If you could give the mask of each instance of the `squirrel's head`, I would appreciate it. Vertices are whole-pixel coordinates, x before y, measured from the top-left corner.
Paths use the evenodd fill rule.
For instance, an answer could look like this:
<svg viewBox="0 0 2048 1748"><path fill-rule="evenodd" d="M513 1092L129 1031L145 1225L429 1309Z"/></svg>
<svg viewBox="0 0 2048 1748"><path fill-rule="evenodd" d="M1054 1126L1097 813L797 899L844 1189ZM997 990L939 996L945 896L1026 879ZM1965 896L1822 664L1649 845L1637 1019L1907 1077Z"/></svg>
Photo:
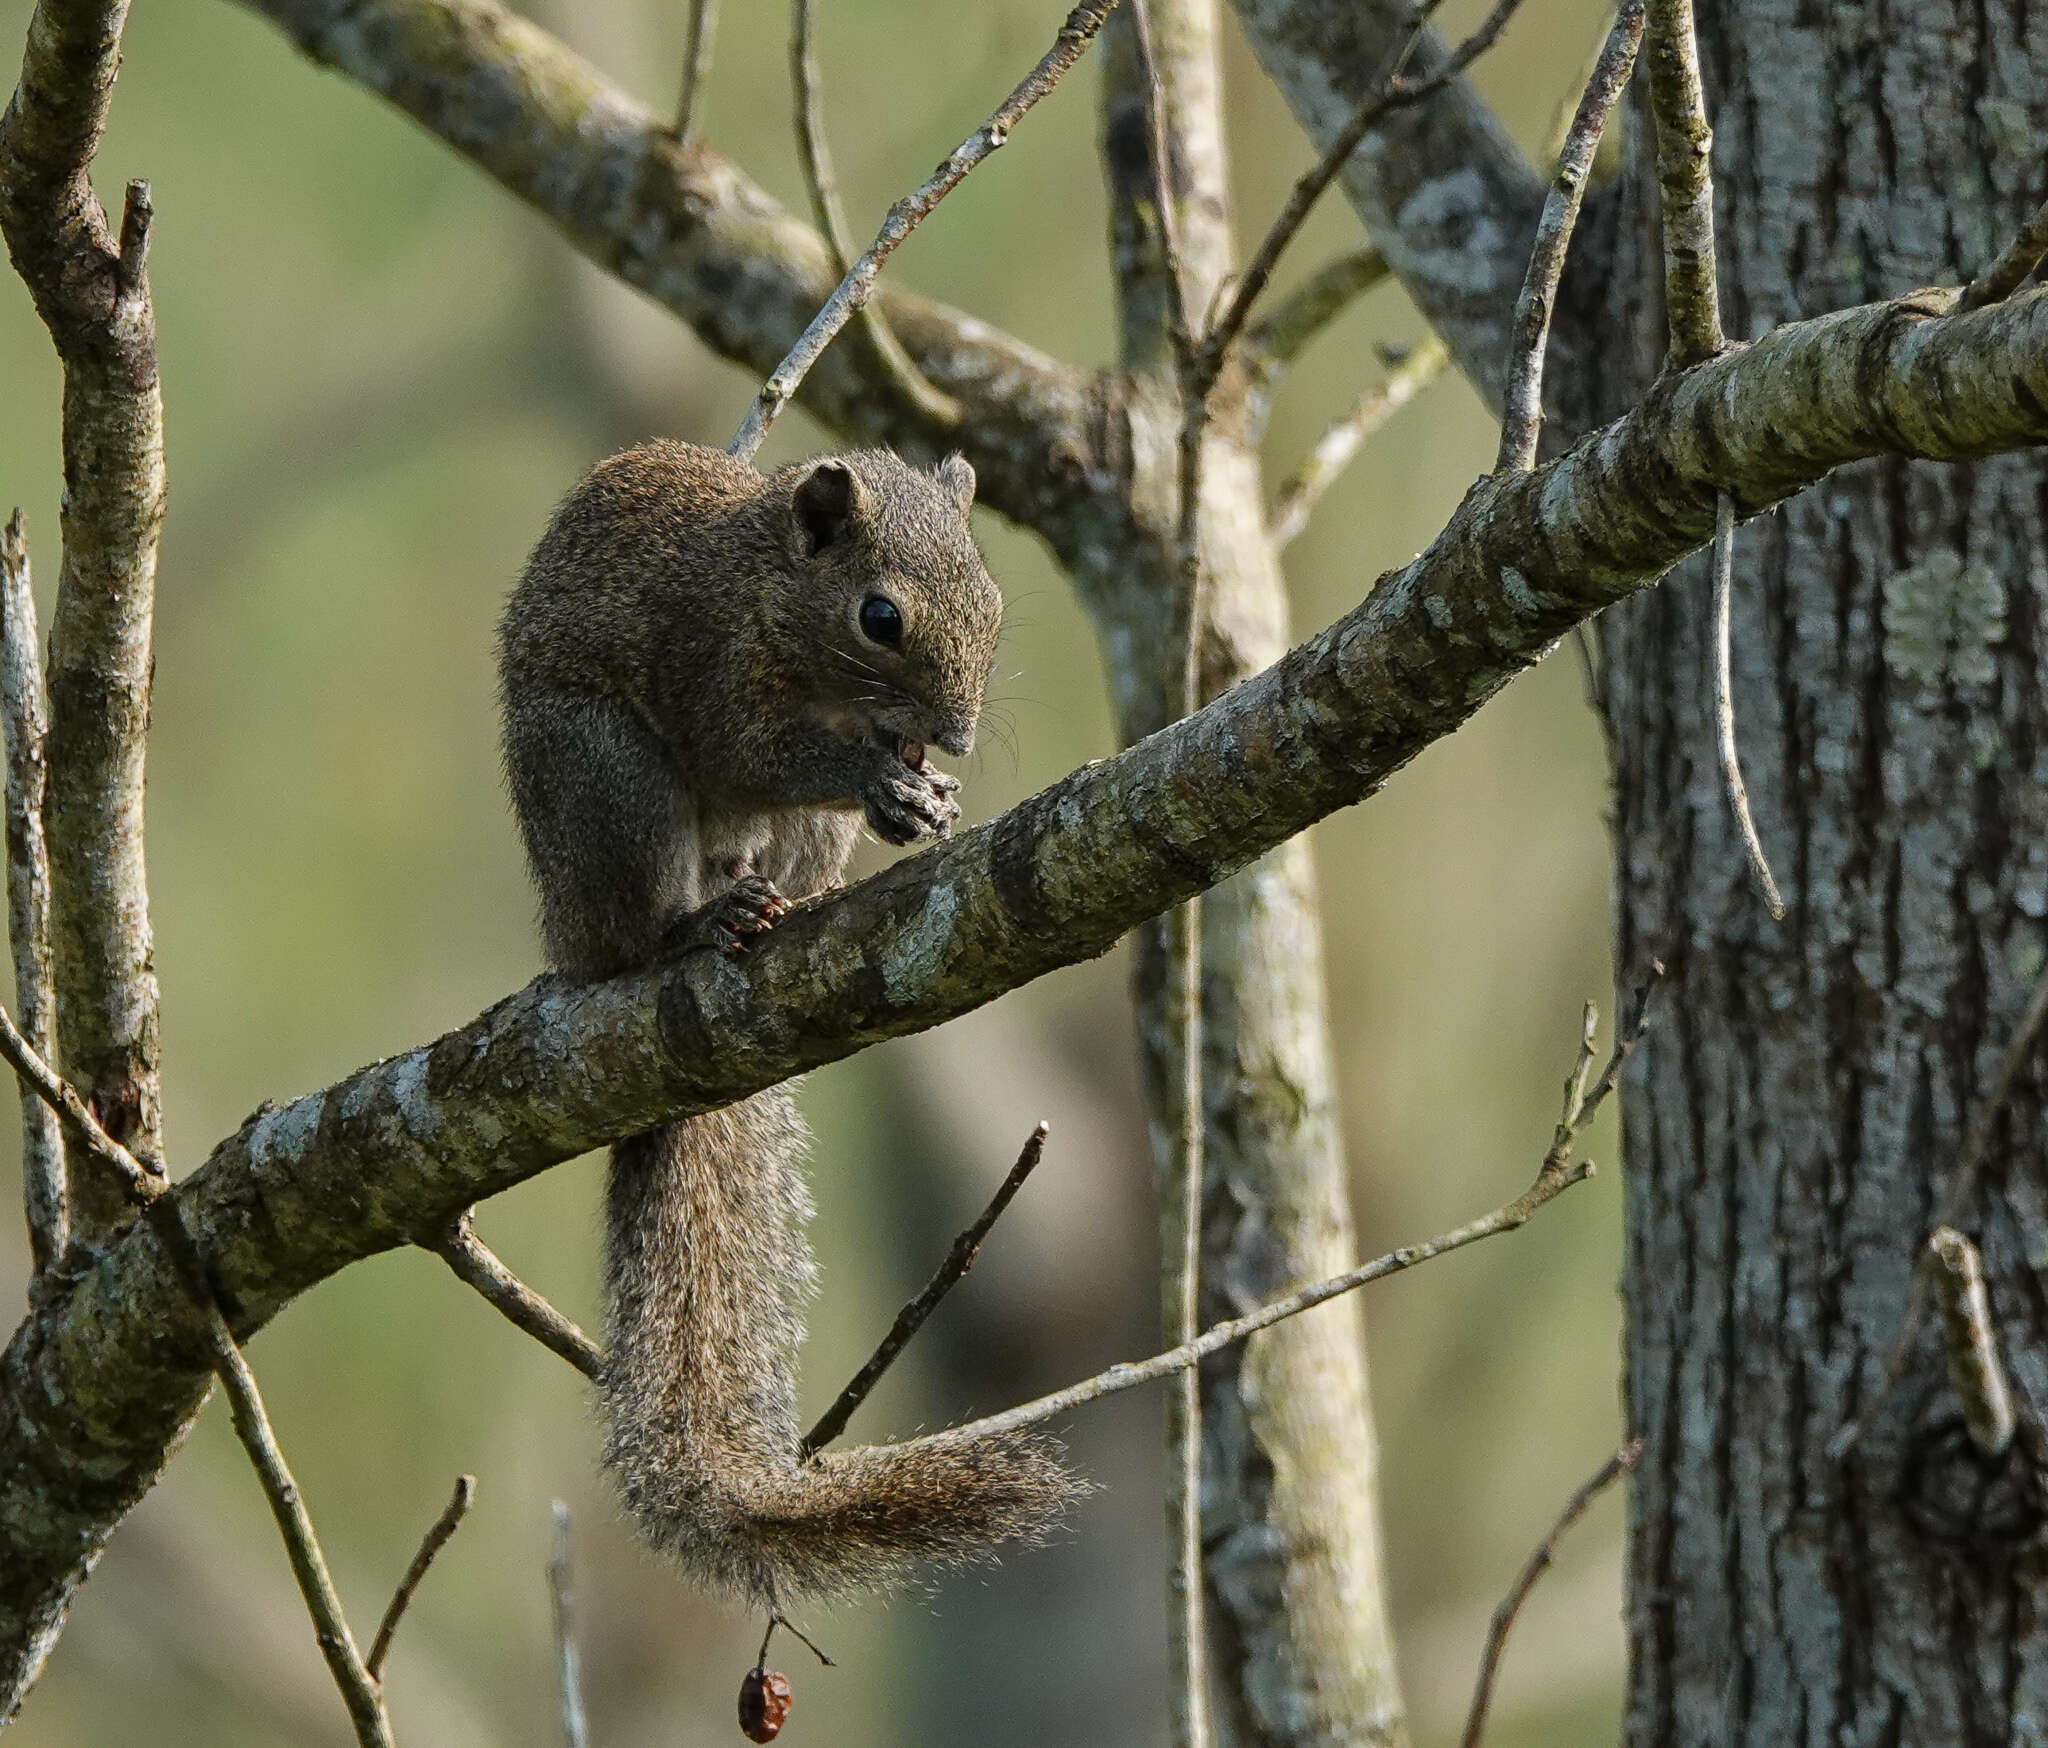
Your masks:
<svg viewBox="0 0 2048 1748"><path fill-rule="evenodd" d="M853 732L879 739L896 750L927 741L957 756L970 752L1001 628L1002 600L972 539L968 518L976 486L974 470L960 455L950 456L929 473L911 467L887 451L871 450L804 464L789 470L786 532L796 597L783 605L796 630L828 660L817 665L818 706Z"/></svg>

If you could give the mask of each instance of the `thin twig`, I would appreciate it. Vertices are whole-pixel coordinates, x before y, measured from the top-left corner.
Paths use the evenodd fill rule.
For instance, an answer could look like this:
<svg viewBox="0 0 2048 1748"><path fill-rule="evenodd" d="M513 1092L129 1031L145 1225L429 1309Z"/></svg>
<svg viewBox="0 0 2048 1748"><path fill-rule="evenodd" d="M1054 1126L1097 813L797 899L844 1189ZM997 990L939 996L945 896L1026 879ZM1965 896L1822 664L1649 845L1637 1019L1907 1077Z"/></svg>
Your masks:
<svg viewBox="0 0 2048 1748"><path fill-rule="evenodd" d="M1384 381L1367 390L1348 413L1331 424L1303 460L1283 482L1276 495L1267 535L1276 548L1284 548L1304 531L1317 504L1374 434L1441 372L1449 357L1448 349L1433 332Z"/></svg>
<svg viewBox="0 0 2048 1748"><path fill-rule="evenodd" d="M1189 301L1166 113L1167 96L1154 53L1148 0L1133 0L1131 22L1145 104L1149 164L1167 289L1170 338L1180 396L1176 552L1180 715L1191 715L1203 703L1200 653L1206 618L1206 582L1200 537L1202 459L1214 376L1203 371L1196 316ZM1172 1153L1164 1174L1162 1299L1168 1337L1185 1344L1200 1331L1200 1271L1206 1163L1206 1108L1203 1065L1202 898L1198 893L1162 922L1163 944L1176 986L1179 1106ZM1170 1734L1176 1748L1208 1748L1211 1737L1201 1510L1202 1410L1199 1373L1190 1367L1179 1376L1169 1427L1174 1455L1168 1514L1174 1528L1174 1554L1169 1575Z"/></svg>
<svg viewBox="0 0 2048 1748"><path fill-rule="evenodd" d="M1567 1082L1565 1109L1535 1180L1522 1195L1479 1218L1418 1243L1401 1248L1284 1296L1242 1316L1213 1325L1195 1340L1140 1361L1119 1363L1092 1377L1017 1407L927 1436L913 1443L968 1442L1031 1428L1099 1399L1184 1371L1214 1353L1343 1294L1480 1241L1516 1230L1565 1191L1595 1174L1593 1164L1572 1159L1577 1139L1614 1089L1622 1069L1646 1030L1650 999L1661 964L1638 996L1632 1022L1621 1031L1602 1073L1587 1087L1583 1077L1590 1064L1590 1046L1583 1043L1577 1069Z"/></svg>
<svg viewBox="0 0 2048 1748"><path fill-rule="evenodd" d="M956 185L1005 143L1017 122L1058 84L1086 50L1117 0L1084 0L1064 22L1051 49L981 127L958 146L918 189L891 207L874 241L841 282L761 388L728 451L738 459L752 460L772 423L839 330L867 302L882 267L897 247Z"/></svg>
<svg viewBox="0 0 2048 1748"><path fill-rule="evenodd" d="M128 1149L108 1135L72 1085L56 1073L28 1043L4 1009L0 1007L0 1054L15 1070L24 1087L46 1104L81 1142L90 1157L113 1173L130 1203L143 1206L162 1194L167 1185L164 1176L141 1163Z"/></svg>
<svg viewBox="0 0 2048 1748"><path fill-rule="evenodd" d="M1764 852L1752 814L1738 758L1732 676L1732 559L1734 539L1733 497L1724 490L1717 495L1713 566L1713 690L1718 758L1724 790L1743 843L1747 864L1756 890L1774 919L1783 920L1787 910Z"/></svg>
<svg viewBox="0 0 2048 1748"><path fill-rule="evenodd" d="M1411 82L1399 76L1424 27L1429 10L1419 12L1393 52L1383 73L1368 86L1366 95L1315 165L1298 179L1281 210L1236 283L1230 300L1204 340L1205 361L1210 371L1220 371L1221 360L1246 327L1252 307L1269 282L1275 266L1316 203L1369 132L1390 113L1422 101L1451 83L1498 39L1520 0L1499 0L1475 30L1431 74Z"/></svg>
<svg viewBox="0 0 2048 1748"><path fill-rule="evenodd" d="M289 1560L315 1627L319 1646L343 1698L362 1748L393 1748L393 1735L378 1686L357 1652L312 1522L275 1438L253 1376L210 1291L198 1303L206 1321L215 1370L229 1398L234 1427L255 1468L287 1548Z"/></svg>
<svg viewBox="0 0 2048 1748"><path fill-rule="evenodd" d="M553 1501L553 1553L548 1568L552 1600L561 1718L566 1748L587 1748L588 1741L580 1678L580 1656L577 1640L571 1564L571 1514L565 1502Z"/></svg>
<svg viewBox="0 0 2048 1748"><path fill-rule="evenodd" d="M2048 254L2048 203L2043 203L1996 262L1974 277L1964 290L1955 307L1957 314L2005 300L2022 286Z"/></svg>
<svg viewBox="0 0 2048 1748"><path fill-rule="evenodd" d="M2017 1425L2012 1394L2000 1356L1978 1246L1954 1227L1939 1225L1929 1237L1928 1250L1934 1260L1934 1293L1942 1312L1952 1386L1963 1406L1966 1427L1974 1443L1987 1457L2002 1457L2012 1441Z"/></svg>
<svg viewBox="0 0 2048 1748"><path fill-rule="evenodd" d="M50 874L42 819L47 786L45 744L47 729L37 621L22 514L17 508L0 535L0 716L6 732L5 817L9 935L22 1033L27 1047L45 1063L54 1059L55 989L50 936ZM60 1128L55 1111L39 1095L21 1100L23 1189L33 1268L39 1278L62 1259L69 1244L69 1190Z"/></svg>
<svg viewBox="0 0 2048 1748"><path fill-rule="evenodd" d="M1245 339L1259 375L1267 379L1295 362L1305 348L1358 298L1389 278L1390 268L1379 250L1369 245L1330 262L1286 296L1272 312L1251 325Z"/></svg>
<svg viewBox="0 0 2048 1748"><path fill-rule="evenodd" d="M1492 1617L1472 1704L1460 1748L1478 1748L1485 1728L1493 1688L1506 1640L1527 1597L1554 1561L1557 1547L1602 1491L1624 1473L1632 1470L1642 1451L1642 1441L1638 1438L1614 1453L1597 1472L1576 1490L1548 1534L1534 1551Z"/></svg>
<svg viewBox="0 0 2048 1748"><path fill-rule="evenodd" d="M1605 124L1633 70L1644 29L1644 0L1624 0L1568 129L1553 182L1546 200L1513 321L1510 362L1496 470L1528 471L1535 464L1542 423L1542 386L1551 318L1572 235Z"/></svg>
<svg viewBox="0 0 2048 1748"><path fill-rule="evenodd" d="M474 1499L475 1477L466 1474L459 1476L450 1501L428 1531L385 1611L364 1667L370 1679L381 1687L383 1667L399 1624L430 1567L461 1524Z"/></svg>
<svg viewBox="0 0 2048 1748"><path fill-rule="evenodd" d="M1711 163L1712 143L1695 38L1693 0L1650 0L1647 35L1650 99L1657 141L1669 366L1686 369L1719 353L1725 345L1719 314Z"/></svg>
<svg viewBox="0 0 2048 1748"><path fill-rule="evenodd" d="M882 1342L805 1436L800 1455L807 1460L838 1437L856 1411L946 1295L966 1276L977 1259L982 1243L1042 1157L1050 1125L1041 1120L1026 1141L1016 1161L977 1219L956 1237L948 1253L925 1287L901 1309Z"/></svg>
<svg viewBox="0 0 2048 1748"><path fill-rule="evenodd" d="M827 242L835 273L844 278L851 268L853 251L839 196L824 123L822 92L815 48L815 0L794 0L791 45L791 67L798 148L814 217ZM944 427L955 427L963 416L959 403L932 384L911 358L878 305L868 301L860 310L860 320L883 368L903 395L927 418Z"/></svg>
<svg viewBox="0 0 2048 1748"><path fill-rule="evenodd" d="M1934 1225L1959 1229L1967 1225L1979 1178L1988 1158L1993 1134L2014 1089L2020 1071L2032 1053L2048 1018L2048 967L2039 976L1997 1066L1987 1095L1980 1101L1966 1131L1948 1191ZM1921 1249L1910 1282L1905 1312L1872 1400L1838 1431L1828 1449L1837 1462L1845 1457L1902 1380L1919 1333L1938 1260L1930 1250Z"/></svg>
<svg viewBox="0 0 2048 1748"><path fill-rule="evenodd" d="M717 28L718 0L692 0L682 83L674 130L680 144L690 145L695 138L702 95L708 83Z"/></svg>
<svg viewBox="0 0 2048 1748"><path fill-rule="evenodd" d="M602 1381L605 1363L602 1350L579 1327L520 1281L474 1233L472 1210L463 1211L433 1248L455 1275L493 1305L509 1321L595 1381Z"/></svg>

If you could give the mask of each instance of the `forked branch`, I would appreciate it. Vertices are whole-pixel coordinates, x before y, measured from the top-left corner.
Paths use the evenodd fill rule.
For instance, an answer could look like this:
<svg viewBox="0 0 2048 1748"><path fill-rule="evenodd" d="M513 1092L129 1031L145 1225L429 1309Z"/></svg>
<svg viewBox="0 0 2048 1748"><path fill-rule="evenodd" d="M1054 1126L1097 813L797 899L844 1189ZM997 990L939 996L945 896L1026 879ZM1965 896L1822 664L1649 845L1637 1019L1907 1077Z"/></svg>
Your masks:
<svg viewBox="0 0 2048 1748"><path fill-rule="evenodd" d="M1581 1134L1613 1091L1624 1066L1647 1028L1650 997L1662 965L1637 995L1630 1020L1618 1034L1610 1056L1598 1077L1589 1083L1597 1015L1590 1003L1585 1010L1579 1053L1566 1083L1562 1114L1535 1180L1521 1195L1477 1219L1423 1241L1403 1247L1284 1296L1242 1316L1215 1324L1195 1339L1141 1361L1120 1363L1090 1378L1011 1409L927 1436L917 1444L973 1440L1021 1431L1058 1418L1087 1403L1189 1370L1208 1356L1341 1295L1485 1239L1517 1230L1565 1191L1595 1174L1593 1164L1572 1157Z"/></svg>
<svg viewBox="0 0 2048 1748"><path fill-rule="evenodd" d="M1634 67L1644 28L1644 0L1624 0L1565 136L1553 184L1546 201L1514 320L1510 366L1496 470L1528 471L1535 464L1541 432L1543 373L1552 314L1572 235L1605 124Z"/></svg>
<svg viewBox="0 0 2048 1748"><path fill-rule="evenodd" d="M152 209L147 182L131 182L118 228L100 205L89 178L110 105L127 8L124 0L40 0L29 27L19 83L0 121L0 231L56 348L64 370L62 552L49 652L46 833L53 894L53 959L64 1065L121 1144L151 1163L161 1157L157 992L143 851L144 744L149 713L154 575L164 484L160 396L147 258ZM95 1238L130 1217L130 1205L101 1176L72 1172L71 1213L77 1237Z"/></svg>
<svg viewBox="0 0 2048 1748"><path fill-rule="evenodd" d="M1062 25L1053 46L980 128L955 149L919 188L893 205L876 237L761 388L729 450L737 459L752 460L773 422L836 334L868 301L882 268L898 246L969 173L1005 144L1013 128L1062 78L1087 50L1117 0L1084 0Z"/></svg>
<svg viewBox="0 0 2048 1748"><path fill-rule="evenodd" d="M798 148L814 218L831 251L835 272L843 280L853 267L853 250L841 204L824 121L822 83L817 66L815 0L793 0L791 67ZM869 300L861 305L860 322L882 368L891 376L899 392L927 418L941 428L957 425L963 415L959 403L932 385L911 359L878 305Z"/></svg>
<svg viewBox="0 0 2048 1748"><path fill-rule="evenodd" d="M800 1454L808 1459L836 1439L876 1385L947 1294L968 1274L977 1258L982 1244L1041 1159L1050 1126L1042 1121L1033 1129L1016 1161L978 1218L956 1238L949 1252L923 1290L903 1307L882 1342L804 1438Z"/></svg>

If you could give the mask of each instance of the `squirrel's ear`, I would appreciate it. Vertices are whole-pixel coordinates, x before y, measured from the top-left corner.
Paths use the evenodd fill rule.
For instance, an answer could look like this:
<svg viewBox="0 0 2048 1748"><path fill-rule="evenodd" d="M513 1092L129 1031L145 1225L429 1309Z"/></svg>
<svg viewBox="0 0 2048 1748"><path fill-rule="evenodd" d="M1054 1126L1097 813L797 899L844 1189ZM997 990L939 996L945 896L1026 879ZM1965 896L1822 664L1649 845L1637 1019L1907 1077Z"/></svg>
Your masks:
<svg viewBox="0 0 2048 1748"><path fill-rule="evenodd" d="M793 500L793 515L808 554L814 556L841 542L847 535L859 506L860 487L855 475L843 462L828 459L818 463L796 488Z"/></svg>
<svg viewBox="0 0 2048 1748"><path fill-rule="evenodd" d="M935 475L938 484L952 495L964 518L971 509L974 501L977 483L975 470L962 454L954 452L943 459L936 468Z"/></svg>

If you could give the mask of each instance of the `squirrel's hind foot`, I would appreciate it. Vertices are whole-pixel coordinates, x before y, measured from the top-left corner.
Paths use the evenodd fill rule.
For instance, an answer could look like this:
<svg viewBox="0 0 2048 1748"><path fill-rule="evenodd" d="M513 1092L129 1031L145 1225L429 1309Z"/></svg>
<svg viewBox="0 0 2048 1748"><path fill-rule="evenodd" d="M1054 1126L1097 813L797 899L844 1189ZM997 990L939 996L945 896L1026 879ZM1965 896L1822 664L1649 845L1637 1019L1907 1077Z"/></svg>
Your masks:
<svg viewBox="0 0 2048 1748"><path fill-rule="evenodd" d="M671 932L670 951L681 952L708 948L727 953L740 952L753 937L769 932L792 905L768 877L749 872L738 878L733 886L678 922Z"/></svg>

